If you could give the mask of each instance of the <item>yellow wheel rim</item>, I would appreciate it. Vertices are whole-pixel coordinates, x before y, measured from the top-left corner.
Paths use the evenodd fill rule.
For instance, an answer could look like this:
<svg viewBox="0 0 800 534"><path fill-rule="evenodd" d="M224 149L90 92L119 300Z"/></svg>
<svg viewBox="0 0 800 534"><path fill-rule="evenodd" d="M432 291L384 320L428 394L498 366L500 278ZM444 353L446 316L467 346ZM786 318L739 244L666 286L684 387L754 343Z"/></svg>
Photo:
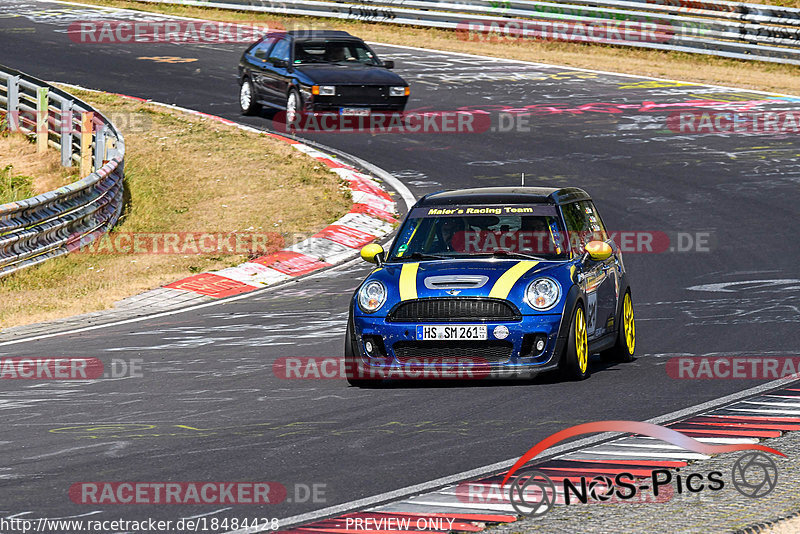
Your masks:
<svg viewBox="0 0 800 534"><path fill-rule="evenodd" d="M635 322L631 298L629 293L626 293L624 300L623 315L623 325L627 349L630 355L634 355L635 341Z"/></svg>
<svg viewBox="0 0 800 534"><path fill-rule="evenodd" d="M588 365L587 329L583 310L578 307L575 317L575 345L579 368L582 374L586 372Z"/></svg>

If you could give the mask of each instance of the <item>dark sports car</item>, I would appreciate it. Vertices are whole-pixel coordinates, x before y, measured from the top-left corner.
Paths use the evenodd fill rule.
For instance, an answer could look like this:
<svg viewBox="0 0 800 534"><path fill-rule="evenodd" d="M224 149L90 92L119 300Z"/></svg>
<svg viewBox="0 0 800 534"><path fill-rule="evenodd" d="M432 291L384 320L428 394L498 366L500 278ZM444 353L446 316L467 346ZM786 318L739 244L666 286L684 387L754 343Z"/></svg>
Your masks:
<svg viewBox="0 0 800 534"><path fill-rule="evenodd" d="M360 255L377 266L357 289L351 302L345 345L345 364L351 384L363 385L387 378L445 377L444 371L467 366L473 377L529 376L545 370L559 370L566 379L584 379L588 374L588 356L595 351L615 360L630 361L634 355L635 329L631 291L620 251L609 235L590 196L579 188L498 187L440 192L422 197L408 214L387 254L377 243L365 246Z"/></svg>
<svg viewBox="0 0 800 534"><path fill-rule="evenodd" d="M373 111L400 112L404 110L410 91L408 83L398 75L388 70L394 67L393 61L382 61L366 43L344 31L291 31L269 34L246 50L242 56L239 67L240 105L243 114L253 114L263 105L286 110L286 122L294 122L300 113L333 112L342 115L365 116Z"/></svg>

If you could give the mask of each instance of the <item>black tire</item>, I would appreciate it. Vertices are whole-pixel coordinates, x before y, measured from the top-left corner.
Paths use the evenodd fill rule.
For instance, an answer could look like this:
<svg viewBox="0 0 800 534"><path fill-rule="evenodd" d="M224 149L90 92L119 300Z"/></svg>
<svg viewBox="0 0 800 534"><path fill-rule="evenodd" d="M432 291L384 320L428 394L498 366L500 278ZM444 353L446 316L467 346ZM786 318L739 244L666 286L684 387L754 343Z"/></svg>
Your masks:
<svg viewBox="0 0 800 534"><path fill-rule="evenodd" d="M588 366L588 346L586 316L582 304L579 303L575 308L572 314L567 342L565 346L564 351L559 361L559 368L562 379L577 381L586 379L589 375Z"/></svg>
<svg viewBox="0 0 800 534"><path fill-rule="evenodd" d="M260 111L260 106L257 102L257 96L253 84L249 77L246 77L241 80L240 85L239 101L241 113L244 115L254 115Z"/></svg>
<svg viewBox="0 0 800 534"><path fill-rule="evenodd" d="M348 323L345 340L344 355L345 362L346 376L348 382L351 386L364 388L365 387L373 387L379 384L379 380L373 379L357 378L360 374L359 370L363 368L361 364L361 357L357 353L353 332L352 321L348 321Z"/></svg>
<svg viewBox="0 0 800 534"><path fill-rule="evenodd" d="M635 322L634 313L630 291L628 290L623 297L623 299L617 319L617 333L615 345L611 348L601 353L601 357L606 361L625 362L630 362L634 360L635 342Z"/></svg>
<svg viewBox="0 0 800 534"><path fill-rule="evenodd" d="M296 89L292 88L287 95L286 108L286 114L285 121L287 128L292 124L296 125L300 123L304 114L303 109L303 102L299 93Z"/></svg>

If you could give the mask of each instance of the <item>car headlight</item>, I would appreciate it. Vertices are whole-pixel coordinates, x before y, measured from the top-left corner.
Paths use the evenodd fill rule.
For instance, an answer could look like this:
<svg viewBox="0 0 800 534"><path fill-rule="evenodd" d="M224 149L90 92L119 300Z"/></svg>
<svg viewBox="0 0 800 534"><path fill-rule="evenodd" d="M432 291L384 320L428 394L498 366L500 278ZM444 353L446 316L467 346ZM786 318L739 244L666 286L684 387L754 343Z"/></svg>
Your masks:
<svg viewBox="0 0 800 534"><path fill-rule="evenodd" d="M397 97L408 96L410 93L410 88L406 86L391 86L390 89L390 97Z"/></svg>
<svg viewBox="0 0 800 534"><path fill-rule="evenodd" d="M561 292L560 285L554 280L550 278L539 278L532 281L525 290L525 299L528 305L539 311L545 311L555 306L559 299Z"/></svg>
<svg viewBox="0 0 800 534"><path fill-rule="evenodd" d="M358 295L358 303L362 310L367 313L372 313L378 310L385 302L387 294L386 289L382 283L377 281L370 281L361 288Z"/></svg>
<svg viewBox="0 0 800 534"><path fill-rule="evenodd" d="M336 86L326 86L324 85L320 86L312 86L312 94L316 95L325 96L334 96L336 91Z"/></svg>

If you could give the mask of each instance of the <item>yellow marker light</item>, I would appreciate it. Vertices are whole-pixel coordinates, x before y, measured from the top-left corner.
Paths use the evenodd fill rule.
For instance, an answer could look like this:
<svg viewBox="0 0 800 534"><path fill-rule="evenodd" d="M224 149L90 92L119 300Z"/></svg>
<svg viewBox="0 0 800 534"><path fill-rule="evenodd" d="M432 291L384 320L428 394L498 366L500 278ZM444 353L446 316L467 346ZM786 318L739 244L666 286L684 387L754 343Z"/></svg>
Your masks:
<svg viewBox="0 0 800 534"><path fill-rule="evenodd" d="M320 87L317 85L313 85L311 89L312 96L313 95L319 95L320 93Z"/></svg>
<svg viewBox="0 0 800 534"><path fill-rule="evenodd" d="M406 97L410 95L410 87L406 87L404 92Z"/></svg>

